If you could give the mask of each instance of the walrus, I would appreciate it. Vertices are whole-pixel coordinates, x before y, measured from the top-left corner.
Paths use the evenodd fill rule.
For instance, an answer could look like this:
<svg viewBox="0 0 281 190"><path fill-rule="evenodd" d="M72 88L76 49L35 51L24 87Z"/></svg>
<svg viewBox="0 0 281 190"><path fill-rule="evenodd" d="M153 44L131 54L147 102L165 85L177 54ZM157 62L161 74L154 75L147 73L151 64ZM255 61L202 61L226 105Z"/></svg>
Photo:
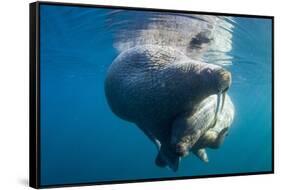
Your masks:
<svg viewBox="0 0 281 190"><path fill-rule="evenodd" d="M192 152L202 160L208 163L208 157L205 149L206 147L213 148L218 148L222 144L227 133L232 123L234 118L235 110L234 106L229 96L225 92L222 97L212 95L206 98L199 104L194 112L190 115L184 113L174 121L172 128L171 139L171 143L174 148L175 152L180 156L184 156L188 155L190 150Z"/></svg>
<svg viewBox="0 0 281 190"><path fill-rule="evenodd" d="M112 111L119 117L127 121L134 122L156 146L160 152L156 159L156 163L169 166L175 172L178 168L180 156L174 153L173 147L171 145L171 131L174 121L184 113L189 115L194 111L200 102L210 95L220 95L227 91L231 83L231 76L230 72L220 66L199 61L194 60L188 57L183 53L172 47L156 45L143 45L130 48L120 53L110 66L105 79L105 94L109 105Z"/></svg>

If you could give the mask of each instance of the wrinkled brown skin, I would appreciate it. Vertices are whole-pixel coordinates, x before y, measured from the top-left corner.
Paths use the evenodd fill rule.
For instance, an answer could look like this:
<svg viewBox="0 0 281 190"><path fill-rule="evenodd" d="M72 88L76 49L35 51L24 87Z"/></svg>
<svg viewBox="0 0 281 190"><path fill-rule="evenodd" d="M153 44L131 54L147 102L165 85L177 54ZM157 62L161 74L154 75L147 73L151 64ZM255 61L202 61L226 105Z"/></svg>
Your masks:
<svg viewBox="0 0 281 190"><path fill-rule="evenodd" d="M171 127L174 120L180 113L192 113L197 104L210 95L219 93L229 87L230 81L230 73L218 66L199 62L190 59L180 52L172 48L153 45L148 45L144 46L138 46L130 49L120 54L114 61L108 70L105 82L105 92L108 103L111 109L116 115L125 120L135 123L157 146L160 150L159 160L161 164L165 163L176 172L179 162L179 156L175 154L170 145Z"/></svg>

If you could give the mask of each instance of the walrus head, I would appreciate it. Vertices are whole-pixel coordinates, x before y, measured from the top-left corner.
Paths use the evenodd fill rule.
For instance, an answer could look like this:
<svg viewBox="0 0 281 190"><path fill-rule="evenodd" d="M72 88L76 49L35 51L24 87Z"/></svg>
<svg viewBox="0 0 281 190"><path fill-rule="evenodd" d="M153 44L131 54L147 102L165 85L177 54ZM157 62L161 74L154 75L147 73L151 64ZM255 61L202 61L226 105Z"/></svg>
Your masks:
<svg viewBox="0 0 281 190"><path fill-rule="evenodd" d="M231 84L231 76L230 72L229 72L224 69L221 69L217 71L217 76L218 74L217 81L217 87L218 91L217 96L217 103L215 115L214 121L214 125L216 124L218 112L223 110L225 99L226 93L229 88Z"/></svg>
<svg viewBox="0 0 281 190"><path fill-rule="evenodd" d="M216 119L218 112L222 110L224 105L225 97L226 93L229 88L231 84L231 73L222 67L210 64L208 64L204 67L203 67L200 73L202 77L202 84L206 85L206 89L209 89L209 93L212 94L217 94L217 105L216 109L215 118ZM211 88L207 87L208 86L212 87Z"/></svg>
<svg viewBox="0 0 281 190"><path fill-rule="evenodd" d="M187 111L187 114L191 114L202 101L209 96L213 95L217 95L218 105L217 103L216 116L218 111L222 109L224 104L225 94L230 87L231 83L231 73L224 68L215 64L211 64L193 60L187 58L181 63L179 63L175 66L172 65L171 67L176 67L177 71L173 73L173 76L169 76L166 78L172 78L177 81L176 85L172 81L170 86L175 86L173 90L173 97L177 97L177 101L173 102L179 102L178 107L180 107L183 109L178 109L179 111L177 115ZM184 105L182 108L180 105Z"/></svg>

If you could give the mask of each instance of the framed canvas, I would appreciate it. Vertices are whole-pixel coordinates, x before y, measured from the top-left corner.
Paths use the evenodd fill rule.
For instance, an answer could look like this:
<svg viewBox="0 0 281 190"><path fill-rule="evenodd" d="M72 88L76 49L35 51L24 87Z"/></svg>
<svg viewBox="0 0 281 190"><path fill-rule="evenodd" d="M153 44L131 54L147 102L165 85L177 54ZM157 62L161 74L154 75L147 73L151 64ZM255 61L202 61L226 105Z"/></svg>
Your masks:
<svg viewBox="0 0 281 190"><path fill-rule="evenodd" d="M48 187L137 182L212 177L260 174L274 173L274 96L274 17L268 16L205 12L77 4L46 2L30 3L30 186L35 188Z"/></svg>

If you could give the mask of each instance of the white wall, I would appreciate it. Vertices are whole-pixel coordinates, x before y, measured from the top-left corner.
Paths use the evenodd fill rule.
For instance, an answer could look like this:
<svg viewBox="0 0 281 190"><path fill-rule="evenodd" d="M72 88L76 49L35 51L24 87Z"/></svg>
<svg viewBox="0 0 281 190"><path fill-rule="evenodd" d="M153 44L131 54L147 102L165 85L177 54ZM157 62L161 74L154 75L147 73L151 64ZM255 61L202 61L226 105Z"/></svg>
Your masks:
<svg viewBox="0 0 281 190"><path fill-rule="evenodd" d="M28 85L28 58L29 46L28 27L29 23L28 18L28 1L18 0L2 0L0 6L0 49L0 136L0 189L7 190L28 189ZM272 175L267 175L236 177L215 178L209 179L184 180L168 182L134 183L134 184L110 185L83 187L83 189L98 189L102 190L117 189L186 189L224 189L232 190L248 188L255 189L269 189L281 185L280 162L280 139L278 139L280 132L279 126L281 122L280 114L281 110L280 105L281 87L279 83L281 79L280 57L278 53L280 51L281 19L280 4L278 7L278 0L256 0L252 1L248 0L156 0L86 0L78 1L70 0L67 2L74 2L94 4L103 4L162 8L220 12L252 14L263 14L275 16L275 48L276 52L275 61L275 98L275 114L276 118L275 129L275 136L276 140L275 145L276 160L275 165L276 174ZM82 189L77 187L70 189Z"/></svg>

